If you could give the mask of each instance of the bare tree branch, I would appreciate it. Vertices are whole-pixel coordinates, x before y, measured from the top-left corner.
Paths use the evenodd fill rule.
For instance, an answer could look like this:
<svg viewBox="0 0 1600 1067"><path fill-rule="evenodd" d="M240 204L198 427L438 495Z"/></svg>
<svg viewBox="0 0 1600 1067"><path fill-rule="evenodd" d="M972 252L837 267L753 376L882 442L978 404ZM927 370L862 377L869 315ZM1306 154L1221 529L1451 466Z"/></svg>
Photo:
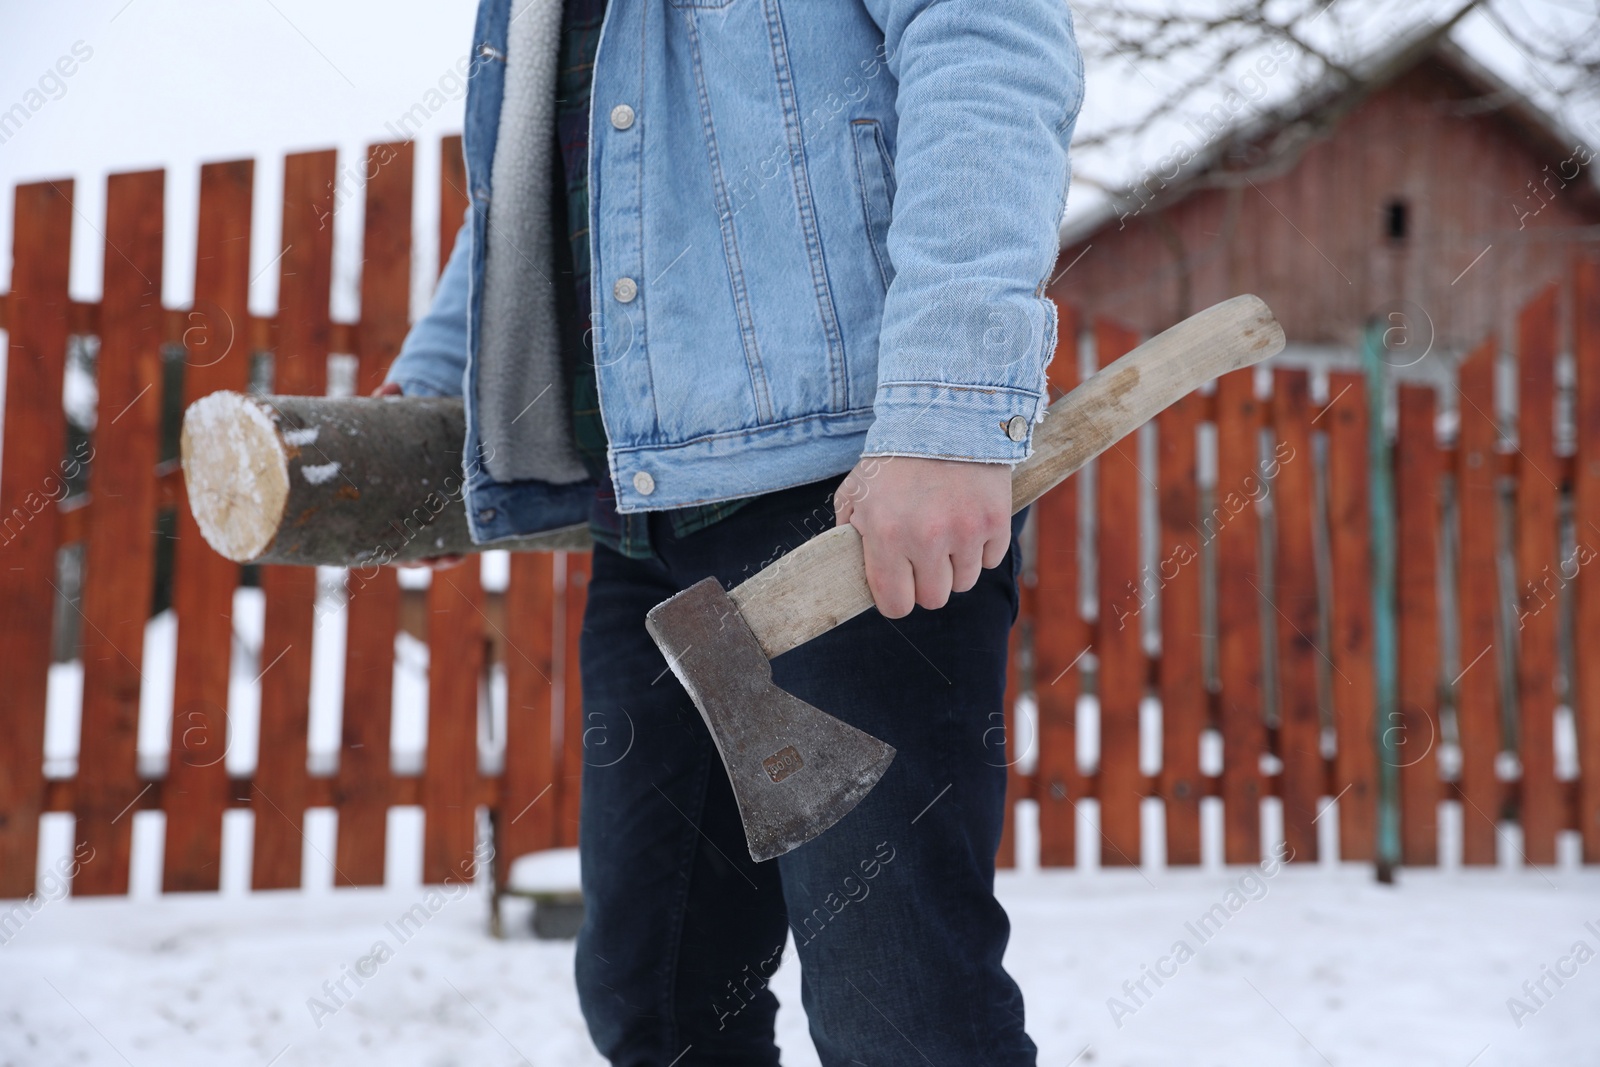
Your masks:
<svg viewBox="0 0 1600 1067"><path fill-rule="evenodd" d="M1078 165L1073 181L1101 190L1117 204L1143 209L1193 161L1226 162L1198 179L1204 185L1233 186L1262 181L1290 169L1307 149L1374 92L1477 14L1525 60L1540 106L1576 109L1600 104L1600 5L1543 0L1558 5L1561 18L1540 20L1515 0L1316 0L1072 0L1089 66L1132 73L1135 97L1081 130L1075 144L1081 158L1103 163L1113 176ZM1180 128L1187 132L1152 170L1129 184L1128 160L1149 164L1149 135ZM1483 113L1518 102L1509 90L1459 104L1460 113ZM1258 69L1279 80L1270 94ZM1270 54L1275 62L1263 67L1260 57Z"/></svg>

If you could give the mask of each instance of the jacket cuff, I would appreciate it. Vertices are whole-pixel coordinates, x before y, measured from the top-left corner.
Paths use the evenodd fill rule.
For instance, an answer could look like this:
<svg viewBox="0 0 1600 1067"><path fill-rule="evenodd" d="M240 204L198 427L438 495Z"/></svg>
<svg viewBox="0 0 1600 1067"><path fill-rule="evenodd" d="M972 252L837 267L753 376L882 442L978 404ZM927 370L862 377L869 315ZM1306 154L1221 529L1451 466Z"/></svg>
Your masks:
<svg viewBox="0 0 1600 1067"><path fill-rule="evenodd" d="M863 456L897 455L969 461L1014 464L1030 456L1032 429L1044 410L1041 394L1022 389L927 383L887 383L878 387L874 407L875 420L867 435Z"/></svg>
<svg viewBox="0 0 1600 1067"><path fill-rule="evenodd" d="M402 373L397 374L393 371L398 368L398 362L385 379L385 384L393 383L399 385L403 396L412 397L460 397L461 391L459 383L452 385L439 382L427 376Z"/></svg>

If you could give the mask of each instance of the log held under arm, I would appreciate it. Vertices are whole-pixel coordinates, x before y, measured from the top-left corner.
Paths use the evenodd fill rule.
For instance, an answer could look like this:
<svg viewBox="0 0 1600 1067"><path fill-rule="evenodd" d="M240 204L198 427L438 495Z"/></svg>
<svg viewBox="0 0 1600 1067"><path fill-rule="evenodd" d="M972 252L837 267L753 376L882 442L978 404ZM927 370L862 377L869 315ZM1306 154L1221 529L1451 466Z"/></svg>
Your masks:
<svg viewBox="0 0 1600 1067"><path fill-rule="evenodd" d="M519 540L480 545L471 541L465 508L462 464L463 402L452 398L337 398L302 396L254 396L220 391L197 400L185 413L180 449L189 503L205 541L223 556L239 562L312 565L365 566L500 548L525 551L586 550L591 543L585 526L571 526Z"/></svg>

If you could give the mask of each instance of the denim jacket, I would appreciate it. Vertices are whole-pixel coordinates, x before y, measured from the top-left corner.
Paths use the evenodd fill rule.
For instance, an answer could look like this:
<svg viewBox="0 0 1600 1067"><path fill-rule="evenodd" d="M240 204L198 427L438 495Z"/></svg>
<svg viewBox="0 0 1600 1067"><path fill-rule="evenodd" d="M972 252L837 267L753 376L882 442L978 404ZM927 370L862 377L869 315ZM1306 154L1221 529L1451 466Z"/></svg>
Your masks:
<svg viewBox="0 0 1600 1067"><path fill-rule="evenodd" d="M1056 309L1043 293L1055 258L1068 181L1068 147L1082 98L1082 64L1065 0L609 0L594 70L589 179L594 357L618 512L666 509L766 492L846 471L863 455L902 455L1014 464L1029 455L1032 429L1048 402L1045 373L1056 343ZM486 230L511 0L481 0L464 133L470 200L469 216L427 314L414 326L388 376L408 394L465 395L468 458L497 447L480 437L473 358L481 326ZM481 462L467 462L466 495L473 538L481 544L585 521L594 491L593 482L494 481Z"/></svg>

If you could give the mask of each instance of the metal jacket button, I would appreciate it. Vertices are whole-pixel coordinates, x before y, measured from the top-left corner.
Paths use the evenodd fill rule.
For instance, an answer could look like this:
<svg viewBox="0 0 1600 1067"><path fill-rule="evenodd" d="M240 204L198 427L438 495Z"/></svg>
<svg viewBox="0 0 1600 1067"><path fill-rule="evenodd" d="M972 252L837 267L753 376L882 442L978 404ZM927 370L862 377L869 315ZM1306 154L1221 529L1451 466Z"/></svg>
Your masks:
<svg viewBox="0 0 1600 1067"><path fill-rule="evenodd" d="M637 492L645 496L651 495L655 487L654 479L648 472L640 470L633 476L632 483Z"/></svg>
<svg viewBox="0 0 1600 1067"><path fill-rule="evenodd" d="M617 130L627 130L632 126L635 120L635 112L628 104L619 104L610 111L610 121Z"/></svg>
<svg viewBox="0 0 1600 1067"><path fill-rule="evenodd" d="M1001 425L1006 435L1011 441L1020 443L1026 439L1028 432L1028 424L1026 418L1021 415L1015 415Z"/></svg>
<svg viewBox="0 0 1600 1067"><path fill-rule="evenodd" d="M628 303L634 300L638 291L637 283L629 277L623 277L614 282L613 291L614 298L622 303Z"/></svg>

